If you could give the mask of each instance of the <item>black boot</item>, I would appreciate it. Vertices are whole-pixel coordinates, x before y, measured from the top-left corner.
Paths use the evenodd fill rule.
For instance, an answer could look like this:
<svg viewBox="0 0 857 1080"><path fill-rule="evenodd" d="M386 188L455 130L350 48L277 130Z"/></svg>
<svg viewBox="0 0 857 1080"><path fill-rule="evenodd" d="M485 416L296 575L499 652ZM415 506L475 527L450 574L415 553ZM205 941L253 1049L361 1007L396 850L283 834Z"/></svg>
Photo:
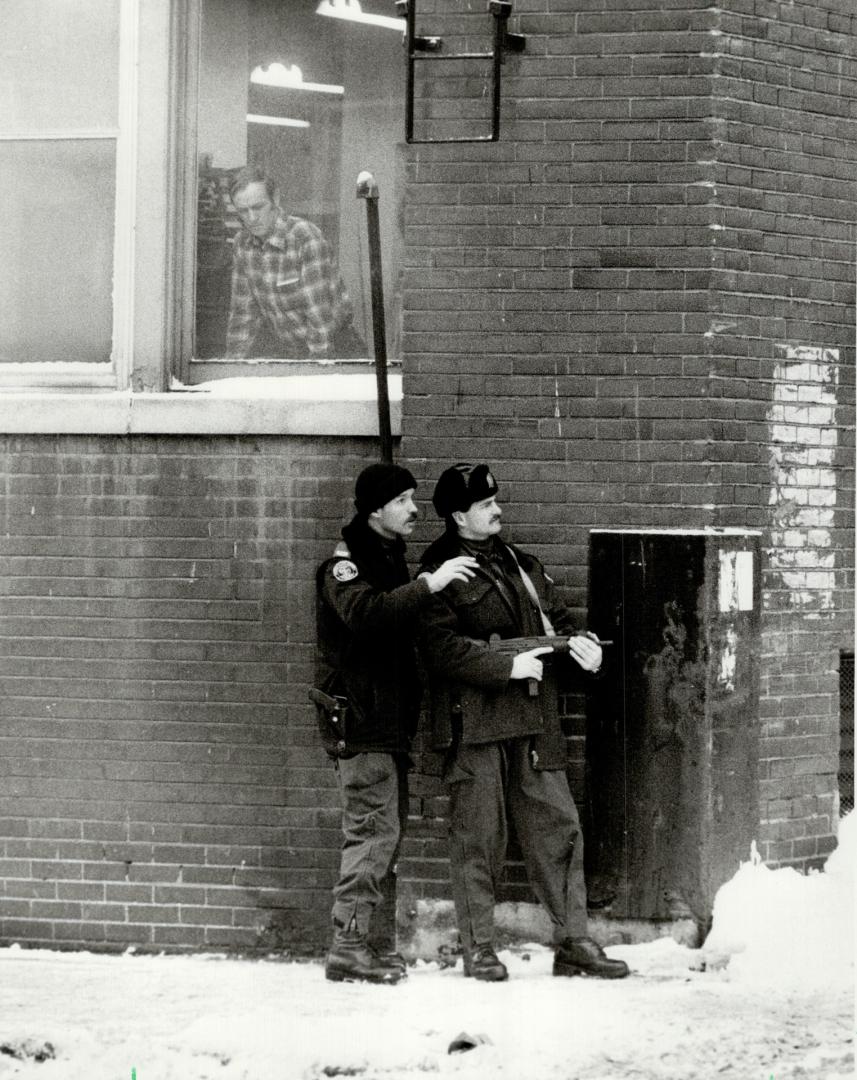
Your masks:
<svg viewBox="0 0 857 1080"><path fill-rule="evenodd" d="M628 966L622 961L608 958L596 942L586 937L566 938L556 949L553 967L553 975L560 976L588 975L597 977L614 979L626 977L629 973Z"/></svg>
<svg viewBox="0 0 857 1080"><path fill-rule="evenodd" d="M493 948L489 945L474 946L471 950L465 950L463 955L465 976L470 977L483 981L504 981L508 979L508 972L506 967L498 958Z"/></svg>
<svg viewBox="0 0 857 1080"><path fill-rule="evenodd" d="M359 981L389 984L397 983L406 973L405 968L383 959L368 945L365 934L355 929L348 929L336 926L332 944L326 960L325 975L329 981Z"/></svg>
<svg viewBox="0 0 857 1080"><path fill-rule="evenodd" d="M396 950L394 943L371 942L371 947L381 963L389 967L397 968L405 974L407 969L407 962L403 956Z"/></svg>

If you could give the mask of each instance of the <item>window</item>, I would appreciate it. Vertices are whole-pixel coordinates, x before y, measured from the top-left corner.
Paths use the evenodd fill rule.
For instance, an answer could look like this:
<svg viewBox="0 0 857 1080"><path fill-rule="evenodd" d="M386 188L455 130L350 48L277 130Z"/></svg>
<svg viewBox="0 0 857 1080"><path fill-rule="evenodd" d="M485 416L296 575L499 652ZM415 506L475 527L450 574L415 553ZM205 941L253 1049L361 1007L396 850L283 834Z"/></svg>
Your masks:
<svg viewBox="0 0 857 1080"><path fill-rule="evenodd" d="M378 185L385 286L385 321L389 353L398 352L399 146L403 138L404 64L402 45L403 22L385 0L293 0L201 0L196 138L197 160L197 210L195 303L192 356L184 371L192 383L247 369L244 360L279 375L299 361L371 357L372 323L365 203L357 198L357 176L370 170ZM260 179L229 196L237 176L263 175L275 191L269 192ZM241 173L248 164L258 167L258 174Z"/></svg>
<svg viewBox="0 0 857 1080"><path fill-rule="evenodd" d="M0 269L0 364L12 378L25 372L32 379L34 363L51 380L50 367L71 362L82 377L98 381L112 378L113 282L121 252L114 241L118 196L127 197L116 184L120 153L120 35L123 9L112 0L43 0L29 4L0 0L0 15L4 29L0 68L0 176L6 204L0 223L0 248L5 253ZM106 58L106 64L92 64L92 57Z"/></svg>
<svg viewBox="0 0 857 1080"><path fill-rule="evenodd" d="M274 179L282 212L307 223L307 233L322 238L353 312L349 358L371 356L372 319L365 204L356 195L357 175L369 169L378 181L388 350L396 356L399 330L400 188L404 85L401 22L383 0L234 0L187 0L151 4L133 0L0 0L3 34L0 52L0 172L8 202L0 230L4 258L0 273L0 386L166 390L172 377L191 384L249 371L262 374L317 370L317 349L264 344L226 355L233 251L244 228L228 186L239 168L255 161ZM287 274L275 281L296 312L301 301ZM320 357L336 359L339 340Z"/></svg>

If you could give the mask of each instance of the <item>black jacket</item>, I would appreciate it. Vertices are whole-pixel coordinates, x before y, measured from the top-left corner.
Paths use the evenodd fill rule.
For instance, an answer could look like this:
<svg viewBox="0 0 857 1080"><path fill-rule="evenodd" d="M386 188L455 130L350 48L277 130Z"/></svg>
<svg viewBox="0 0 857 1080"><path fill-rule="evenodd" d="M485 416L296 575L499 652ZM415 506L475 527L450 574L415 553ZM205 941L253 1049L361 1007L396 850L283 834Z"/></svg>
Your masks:
<svg viewBox="0 0 857 1080"><path fill-rule="evenodd" d="M514 558L530 577L545 611L559 636L574 633L573 614L555 598L553 584L538 559L494 537L487 553L469 548L451 531L437 539L423 555L422 569L432 569L452 556L475 553L480 565L474 578L465 583L454 583L433 597L422 626L420 648L430 680L432 743L437 750L447 749L456 737L466 744L491 742L513 737L532 736L537 768L560 769L567 765L566 741L560 725L556 666L561 663L567 670L581 670L571 661L549 658L536 697L530 696L527 680L510 680L512 657L489 650L487 643L493 633L503 638L544 635L540 614L525 591Z"/></svg>
<svg viewBox="0 0 857 1080"><path fill-rule="evenodd" d="M403 540L386 541L357 516L342 531L343 540L332 557L320 565L317 575L317 686L329 694L346 696L349 706L346 722L346 752L376 751L407 752L417 726L421 694L415 654L415 638L418 619L432 597L425 580L411 581L405 561ZM322 721L319 725L326 748L333 753L335 745Z"/></svg>

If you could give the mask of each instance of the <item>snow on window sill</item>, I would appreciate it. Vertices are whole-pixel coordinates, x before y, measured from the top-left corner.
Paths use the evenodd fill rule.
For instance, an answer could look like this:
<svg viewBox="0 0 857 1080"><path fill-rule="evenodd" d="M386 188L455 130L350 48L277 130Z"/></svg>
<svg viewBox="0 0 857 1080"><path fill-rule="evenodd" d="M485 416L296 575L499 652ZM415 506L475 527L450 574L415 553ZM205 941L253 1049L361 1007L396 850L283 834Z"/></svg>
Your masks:
<svg viewBox="0 0 857 1080"><path fill-rule="evenodd" d="M0 390L0 434L258 434L372 436L378 433L377 390L375 374L319 375L223 379L188 387L176 382L168 393L136 393L129 391L80 392ZM401 422L402 375L388 374L392 434L399 435Z"/></svg>

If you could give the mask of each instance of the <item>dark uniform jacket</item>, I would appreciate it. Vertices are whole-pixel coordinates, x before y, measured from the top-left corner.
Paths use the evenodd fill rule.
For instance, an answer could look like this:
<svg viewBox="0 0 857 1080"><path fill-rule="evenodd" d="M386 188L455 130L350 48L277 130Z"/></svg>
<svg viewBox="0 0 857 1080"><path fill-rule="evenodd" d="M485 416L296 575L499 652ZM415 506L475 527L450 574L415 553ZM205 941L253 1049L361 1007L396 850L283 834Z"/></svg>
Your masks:
<svg viewBox="0 0 857 1080"><path fill-rule="evenodd" d="M343 540L332 557L320 566L317 576L317 687L329 694L347 697L346 744L347 753L367 751L407 752L416 729L420 703L420 683L416 666L415 640L417 621L432 597L425 580L411 581L405 560L403 540L386 541L357 516L342 531ZM333 754L337 744L320 716L320 728L325 746Z"/></svg>
<svg viewBox="0 0 857 1080"><path fill-rule="evenodd" d="M572 613L555 599L553 584L538 559L494 537L485 544L469 544L449 531L429 547L423 556L421 569L433 569L443 561L460 554L473 554L480 563L474 578L465 583L455 582L433 596L422 625L420 649L430 680L432 742L436 750L447 750L456 739L465 744L486 743L514 737L533 736L533 762L538 769L559 769L567 767L567 751L558 711L557 665L580 670L574 662L560 657L546 657L543 680L538 684L538 696L530 696L528 680L510 680L512 657L489 650L488 642L493 633L505 638L545 634L542 620L523 583L514 558L532 580L542 607L558 635L567 636L574 632Z"/></svg>

